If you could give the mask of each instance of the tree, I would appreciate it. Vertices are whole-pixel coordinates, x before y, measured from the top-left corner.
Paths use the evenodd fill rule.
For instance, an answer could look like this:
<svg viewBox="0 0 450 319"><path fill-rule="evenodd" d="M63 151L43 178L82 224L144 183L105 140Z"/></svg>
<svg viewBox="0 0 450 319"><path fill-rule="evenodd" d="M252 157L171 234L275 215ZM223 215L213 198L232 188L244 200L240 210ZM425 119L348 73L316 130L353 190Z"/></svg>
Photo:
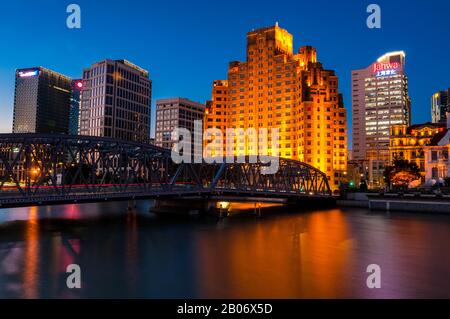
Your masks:
<svg viewBox="0 0 450 319"><path fill-rule="evenodd" d="M362 181L360 184L360 191L365 192L369 191L368 190L368 186L366 182L367 181Z"/></svg>
<svg viewBox="0 0 450 319"><path fill-rule="evenodd" d="M390 186L392 185L397 188L407 188L410 183L416 180L420 180L422 176L420 170L416 163L401 159L395 159L392 166L386 166L384 173L384 177L387 185Z"/></svg>
<svg viewBox="0 0 450 319"><path fill-rule="evenodd" d="M447 177L443 180L445 180L445 187L450 187L450 177Z"/></svg>

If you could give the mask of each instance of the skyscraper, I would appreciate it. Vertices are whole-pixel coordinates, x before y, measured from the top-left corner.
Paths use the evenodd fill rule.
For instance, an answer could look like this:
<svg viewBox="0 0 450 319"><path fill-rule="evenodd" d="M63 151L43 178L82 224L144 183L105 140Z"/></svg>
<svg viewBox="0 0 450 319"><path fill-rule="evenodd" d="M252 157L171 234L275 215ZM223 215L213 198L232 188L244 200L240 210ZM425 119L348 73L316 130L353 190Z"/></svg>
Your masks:
<svg viewBox="0 0 450 319"><path fill-rule="evenodd" d="M405 52L389 52L366 68L352 71L352 105L353 127L353 159L362 162L369 172L369 185L373 187L382 186L384 167L389 161L389 145L390 129L392 125L410 125L410 98L408 94L408 80L405 70Z"/></svg>
<svg viewBox="0 0 450 319"><path fill-rule="evenodd" d="M83 86L81 108L80 134L93 136L110 137L130 141L149 142L150 134L151 98L152 84L147 71L125 60L105 60L94 64L83 71Z"/></svg>
<svg viewBox="0 0 450 319"><path fill-rule="evenodd" d="M449 89L435 93L432 97L432 122L435 123L447 123L447 112L450 112L450 87Z"/></svg>
<svg viewBox="0 0 450 319"><path fill-rule="evenodd" d="M280 140L277 152L269 146L267 151L268 155L300 160L320 169L327 174L333 188L338 187L340 178L345 175L347 160L346 113L341 96L338 91L338 78L334 71L324 69L321 63L317 61L316 50L309 46L301 47L296 55L293 49L293 36L286 30L277 25L248 32L247 37L247 60L243 62L230 62L227 80L216 80L213 85L212 100L208 105L205 117L205 129L212 128L234 128L247 129L275 128L279 129ZM234 152L239 155L256 155L258 151L257 146L247 142L243 149L235 147Z"/></svg>
<svg viewBox="0 0 450 319"><path fill-rule="evenodd" d="M42 133L46 134L57 133L68 133L70 103L71 87L71 79L61 74L42 67L34 67L36 68L20 69L16 70L13 128L13 133Z"/></svg>
<svg viewBox="0 0 450 319"><path fill-rule="evenodd" d="M81 93L83 86L82 80L73 80L71 84L71 98L69 118L69 135L79 135L80 119L80 109L81 97Z"/></svg>
<svg viewBox="0 0 450 319"><path fill-rule="evenodd" d="M177 98L161 99L156 102L156 132L155 145L161 147L168 149L172 148L173 143L171 139L171 133L177 128L187 128L191 133L192 139L194 138L194 121L202 121L205 110L205 105L200 103L191 101L187 98ZM193 152L194 139L192 142L192 146L191 151Z"/></svg>

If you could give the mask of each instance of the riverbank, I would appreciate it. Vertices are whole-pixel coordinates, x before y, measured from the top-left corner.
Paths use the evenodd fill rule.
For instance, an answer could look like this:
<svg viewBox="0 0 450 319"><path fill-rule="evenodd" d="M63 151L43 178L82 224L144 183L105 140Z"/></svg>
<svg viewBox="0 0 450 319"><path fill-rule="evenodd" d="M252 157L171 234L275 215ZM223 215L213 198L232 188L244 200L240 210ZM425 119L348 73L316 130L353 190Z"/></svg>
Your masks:
<svg viewBox="0 0 450 319"><path fill-rule="evenodd" d="M346 198L337 201L338 207L345 207L366 208L372 211L390 211L414 213L425 213L450 214L450 199L448 196L424 195L419 196L411 194L404 195L392 194L381 195L370 193L353 193L351 194L347 194Z"/></svg>

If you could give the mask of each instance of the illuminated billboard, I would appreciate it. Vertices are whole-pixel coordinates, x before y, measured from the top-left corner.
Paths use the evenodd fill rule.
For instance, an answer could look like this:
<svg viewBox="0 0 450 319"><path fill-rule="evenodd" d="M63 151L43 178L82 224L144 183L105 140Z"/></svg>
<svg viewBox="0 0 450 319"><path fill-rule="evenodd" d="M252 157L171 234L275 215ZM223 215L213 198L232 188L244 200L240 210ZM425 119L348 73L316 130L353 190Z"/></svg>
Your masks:
<svg viewBox="0 0 450 319"><path fill-rule="evenodd" d="M18 72L18 76L22 78L29 77L34 77L39 76L39 70L37 69L33 69L35 70L30 70L20 71Z"/></svg>
<svg viewBox="0 0 450 319"><path fill-rule="evenodd" d="M376 77L380 77L387 76L396 75L401 68L402 64L398 62L395 62L391 63L374 63L373 66L373 73L374 73Z"/></svg>

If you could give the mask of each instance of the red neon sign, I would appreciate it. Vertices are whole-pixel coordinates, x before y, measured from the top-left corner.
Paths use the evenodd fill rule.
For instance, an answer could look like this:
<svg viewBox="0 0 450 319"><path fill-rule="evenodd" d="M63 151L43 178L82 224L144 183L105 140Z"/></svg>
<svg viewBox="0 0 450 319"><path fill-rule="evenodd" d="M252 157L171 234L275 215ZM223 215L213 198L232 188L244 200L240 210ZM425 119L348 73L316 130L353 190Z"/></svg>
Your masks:
<svg viewBox="0 0 450 319"><path fill-rule="evenodd" d="M395 62L391 63L375 63L373 66L373 71L374 73L382 71L391 70L396 70L400 68L401 66L402 65L398 62Z"/></svg>

